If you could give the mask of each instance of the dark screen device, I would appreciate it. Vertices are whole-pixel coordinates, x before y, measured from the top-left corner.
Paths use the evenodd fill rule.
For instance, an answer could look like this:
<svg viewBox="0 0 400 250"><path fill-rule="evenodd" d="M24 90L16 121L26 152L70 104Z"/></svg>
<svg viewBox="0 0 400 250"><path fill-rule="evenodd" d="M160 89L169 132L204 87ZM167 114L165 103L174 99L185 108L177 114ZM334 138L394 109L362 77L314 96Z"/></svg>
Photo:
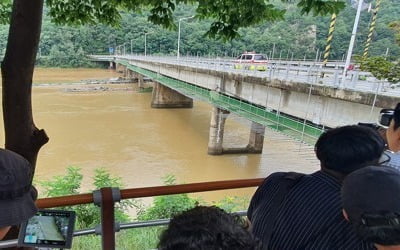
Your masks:
<svg viewBox="0 0 400 250"><path fill-rule="evenodd" d="M18 246L35 247L60 248L71 248L75 219L75 211L53 210L39 210L36 214L26 222L21 224L18 240Z"/></svg>
<svg viewBox="0 0 400 250"><path fill-rule="evenodd" d="M394 115L394 109L382 109L380 112L378 120L378 124L383 127L388 128L392 119Z"/></svg>
<svg viewBox="0 0 400 250"><path fill-rule="evenodd" d="M383 128L387 129L389 127L390 123L393 118L394 114L394 109L382 109L380 112L378 119L378 123L358 123L358 125L363 126L369 127L376 130Z"/></svg>

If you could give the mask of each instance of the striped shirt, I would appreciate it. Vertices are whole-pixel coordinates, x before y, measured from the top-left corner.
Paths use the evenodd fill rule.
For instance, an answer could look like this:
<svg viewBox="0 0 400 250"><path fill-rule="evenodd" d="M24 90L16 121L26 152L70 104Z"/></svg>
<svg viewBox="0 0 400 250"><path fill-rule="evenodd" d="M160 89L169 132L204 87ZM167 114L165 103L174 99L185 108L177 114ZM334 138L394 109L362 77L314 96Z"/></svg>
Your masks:
<svg viewBox="0 0 400 250"><path fill-rule="evenodd" d="M384 165L392 167L398 170L400 170L400 152L397 152L385 151L384 155L385 154L390 157L390 161L389 162L382 164Z"/></svg>
<svg viewBox="0 0 400 250"><path fill-rule="evenodd" d="M335 178L321 171L318 171L312 174L304 176L288 193L282 203L277 216L270 241L268 249L279 250L312 249L321 250L340 249L353 250L376 249L373 245L359 239L348 222L343 218L340 193L341 183ZM248 211L248 217L252 224L252 233L261 240L263 239L263 233L267 226L271 226L266 218L271 210L270 203L277 191L278 181L273 181L287 173L274 173L265 179L252 198Z"/></svg>

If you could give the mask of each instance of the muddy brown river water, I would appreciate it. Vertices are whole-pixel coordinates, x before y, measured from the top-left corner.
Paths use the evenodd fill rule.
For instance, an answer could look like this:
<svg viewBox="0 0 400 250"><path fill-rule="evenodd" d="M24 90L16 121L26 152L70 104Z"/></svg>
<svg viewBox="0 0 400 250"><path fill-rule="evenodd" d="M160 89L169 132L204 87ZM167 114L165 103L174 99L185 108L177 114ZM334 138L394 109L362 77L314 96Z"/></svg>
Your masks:
<svg viewBox="0 0 400 250"><path fill-rule="evenodd" d="M311 146L300 143L271 130L266 130L264 153L257 155L234 155L212 156L207 155L207 148L211 106L206 103L195 100L193 109L154 109L150 107L151 93L139 93L135 84L82 85L74 84L37 84L33 89L33 105L34 119L37 126L46 130L51 140L40 150L35 176L35 180L47 180L56 175L64 174L68 166L80 167L84 176L82 192L86 192L92 188L90 184L95 169L101 167L106 169L114 175L120 177L127 188L162 185L161 177L172 173L180 183L263 177L274 171L294 171L311 172L317 169L318 165ZM115 72L101 69L38 69L35 74L34 83L74 83L90 79L104 79L118 76ZM231 114L226 122L224 145L232 147L247 145L250 126L250 122ZM254 189L229 190L200 194L207 200L218 199L225 195L251 195ZM4 146L4 134L2 126L0 132L0 143Z"/></svg>

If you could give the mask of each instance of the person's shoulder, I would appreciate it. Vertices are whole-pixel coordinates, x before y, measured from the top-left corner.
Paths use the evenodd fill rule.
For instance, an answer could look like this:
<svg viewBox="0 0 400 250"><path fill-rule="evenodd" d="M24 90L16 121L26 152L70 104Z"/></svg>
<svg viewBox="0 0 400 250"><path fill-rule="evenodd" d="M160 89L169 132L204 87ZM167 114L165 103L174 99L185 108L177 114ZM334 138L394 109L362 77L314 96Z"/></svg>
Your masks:
<svg viewBox="0 0 400 250"><path fill-rule="evenodd" d="M288 172L275 172L267 176L264 180L262 185L265 184L272 183L270 182L276 181L282 179L290 173Z"/></svg>
<svg viewBox="0 0 400 250"><path fill-rule="evenodd" d="M278 185L281 182L286 179L288 180L292 180L296 182L302 177L306 175L307 174L302 173L292 172L275 172L266 177L262 183L259 187L259 189L264 189L269 187Z"/></svg>

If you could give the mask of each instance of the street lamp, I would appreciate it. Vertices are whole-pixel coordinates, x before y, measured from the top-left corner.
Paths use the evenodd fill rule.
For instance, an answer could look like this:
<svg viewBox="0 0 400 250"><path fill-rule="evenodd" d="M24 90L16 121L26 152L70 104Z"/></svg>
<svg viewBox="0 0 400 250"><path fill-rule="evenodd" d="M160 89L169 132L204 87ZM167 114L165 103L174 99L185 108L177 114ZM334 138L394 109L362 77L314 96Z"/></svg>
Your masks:
<svg viewBox="0 0 400 250"><path fill-rule="evenodd" d="M353 27L352 34L350 41L348 50L345 64L342 77L342 84L344 84L344 81L346 76L347 70L349 66L351 58L355 40L356 35L359 21L361 11L363 2L363 0L358 0L358 6L354 23Z"/></svg>
<svg viewBox="0 0 400 250"><path fill-rule="evenodd" d="M133 39L131 39L130 42L130 50L132 56L133 54Z"/></svg>
<svg viewBox="0 0 400 250"><path fill-rule="evenodd" d="M147 54L147 35L152 33L150 32L151 33L145 32L144 35L144 55L146 58Z"/></svg>
<svg viewBox="0 0 400 250"><path fill-rule="evenodd" d="M179 19L178 24L178 37L177 52L177 60L179 60L180 54L180 39L181 25L181 21L191 19L195 17L193 16L189 16L191 17L184 17Z"/></svg>

